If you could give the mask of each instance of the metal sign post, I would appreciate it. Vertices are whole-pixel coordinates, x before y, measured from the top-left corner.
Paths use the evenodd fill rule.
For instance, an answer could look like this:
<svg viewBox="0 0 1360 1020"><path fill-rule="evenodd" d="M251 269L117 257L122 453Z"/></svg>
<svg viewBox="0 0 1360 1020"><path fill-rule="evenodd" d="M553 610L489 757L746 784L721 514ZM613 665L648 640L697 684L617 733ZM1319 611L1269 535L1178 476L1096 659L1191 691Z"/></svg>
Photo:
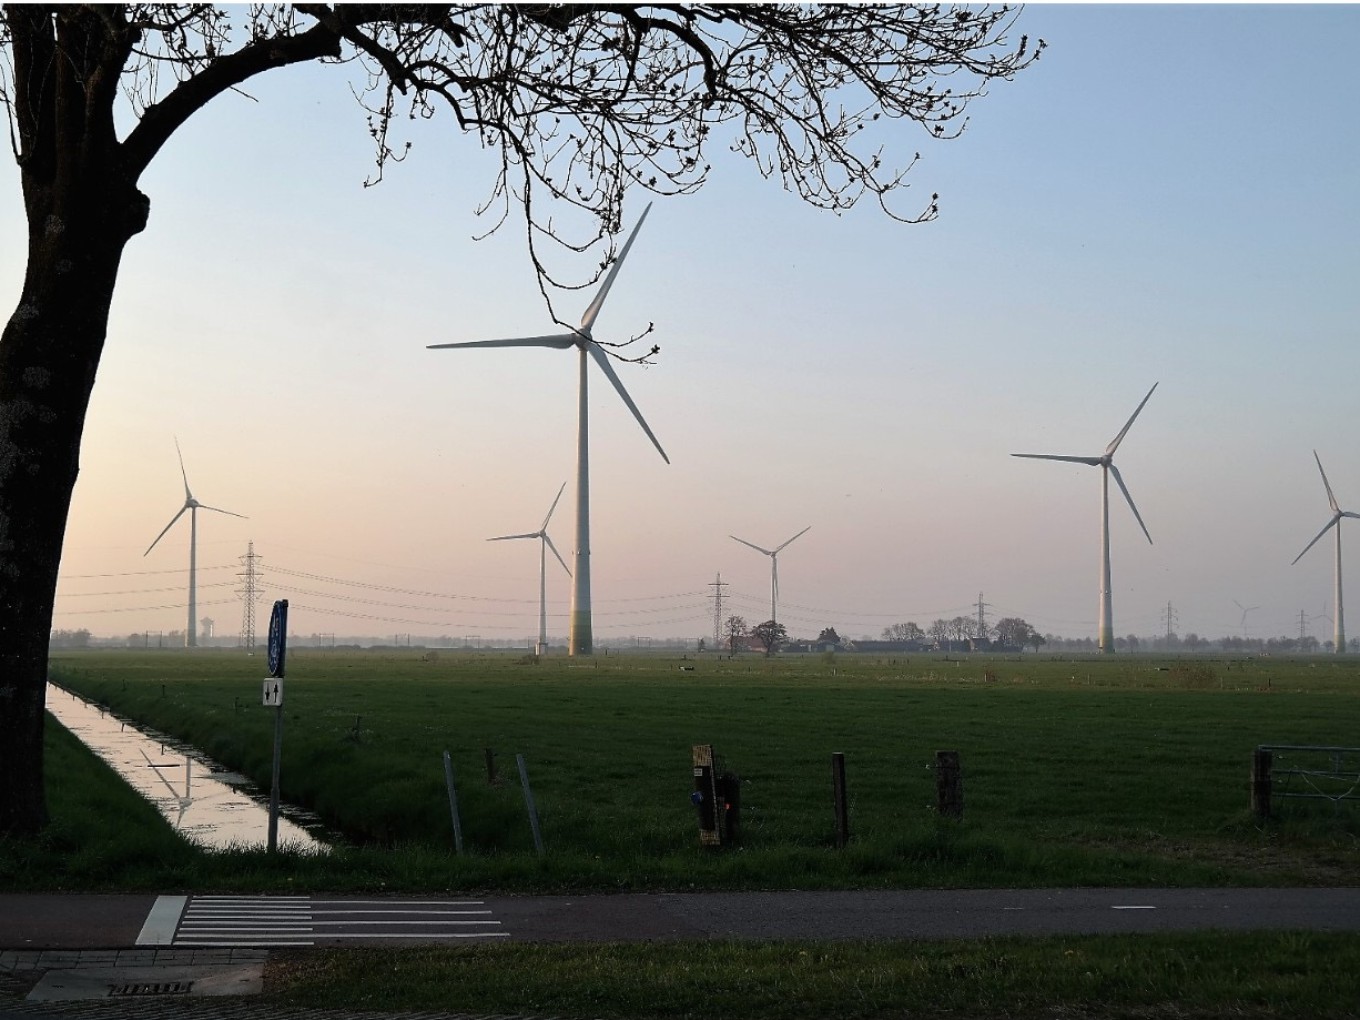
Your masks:
<svg viewBox="0 0 1360 1020"><path fill-rule="evenodd" d="M283 726L283 682L285 667L288 600L279 600L274 603L270 621L267 650L267 663L271 675L263 682L263 704L275 709L275 720L270 801L268 824L267 849L270 853L276 852L280 794L280 773Z"/></svg>

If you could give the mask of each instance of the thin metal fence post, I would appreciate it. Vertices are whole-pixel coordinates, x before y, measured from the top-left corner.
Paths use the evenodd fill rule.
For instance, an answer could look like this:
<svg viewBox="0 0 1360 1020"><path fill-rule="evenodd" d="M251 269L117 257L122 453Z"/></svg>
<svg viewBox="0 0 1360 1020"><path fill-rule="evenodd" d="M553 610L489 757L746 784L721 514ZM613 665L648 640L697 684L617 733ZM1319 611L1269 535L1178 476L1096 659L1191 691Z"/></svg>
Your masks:
<svg viewBox="0 0 1360 1020"><path fill-rule="evenodd" d="M536 851L541 856L544 852L538 816L527 773L527 769L523 754L517 754L516 759L519 772L521 778L523 793L531 825Z"/></svg>
<svg viewBox="0 0 1360 1020"><path fill-rule="evenodd" d="M936 751L937 812L943 817L961 818L964 812L963 787L959 751Z"/></svg>
<svg viewBox="0 0 1360 1020"><path fill-rule="evenodd" d="M849 840L848 801L846 788L845 757L843 753L835 752L832 757L833 800L836 829L836 848L844 848Z"/></svg>
<svg viewBox="0 0 1360 1020"><path fill-rule="evenodd" d="M463 855L463 839L455 789L454 772L449 751L445 750L443 754L443 762L454 836L455 850L458 855Z"/></svg>

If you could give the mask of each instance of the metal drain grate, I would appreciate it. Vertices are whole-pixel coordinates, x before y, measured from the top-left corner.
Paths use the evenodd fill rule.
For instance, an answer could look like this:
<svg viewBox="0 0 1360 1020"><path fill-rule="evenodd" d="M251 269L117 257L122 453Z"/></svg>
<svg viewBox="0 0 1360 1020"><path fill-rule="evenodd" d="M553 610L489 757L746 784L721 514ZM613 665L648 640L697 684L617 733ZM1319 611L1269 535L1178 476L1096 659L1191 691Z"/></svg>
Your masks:
<svg viewBox="0 0 1360 1020"><path fill-rule="evenodd" d="M177 995L189 995L193 981L175 981L173 982L135 982L118 985L110 985L109 996L114 997Z"/></svg>

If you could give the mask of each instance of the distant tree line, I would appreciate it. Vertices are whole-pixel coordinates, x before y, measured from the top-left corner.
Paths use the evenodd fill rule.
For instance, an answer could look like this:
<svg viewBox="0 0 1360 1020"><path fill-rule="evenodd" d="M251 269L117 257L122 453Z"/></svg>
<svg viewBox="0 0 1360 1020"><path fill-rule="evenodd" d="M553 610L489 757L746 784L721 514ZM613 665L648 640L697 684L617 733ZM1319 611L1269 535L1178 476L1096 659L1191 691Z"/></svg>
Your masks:
<svg viewBox="0 0 1360 1020"><path fill-rule="evenodd" d="M980 629L976 618L957 616L951 619L936 619L924 630L914 622L895 623L882 631L882 641L903 645L906 649L936 650L985 649L1022 651L1027 646L1037 650L1050 641L1047 636L1039 634L1035 628L1020 617L1007 617L984 629Z"/></svg>

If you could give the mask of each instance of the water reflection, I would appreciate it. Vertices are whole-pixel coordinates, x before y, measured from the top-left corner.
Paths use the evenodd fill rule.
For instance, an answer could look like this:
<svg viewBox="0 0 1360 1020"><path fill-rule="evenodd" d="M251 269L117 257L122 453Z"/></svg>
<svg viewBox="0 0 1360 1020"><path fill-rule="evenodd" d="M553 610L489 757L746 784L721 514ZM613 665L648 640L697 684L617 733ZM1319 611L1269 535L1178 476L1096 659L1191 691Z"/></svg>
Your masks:
<svg viewBox="0 0 1360 1020"><path fill-rule="evenodd" d="M241 775L215 770L210 761L146 735L93 705L49 684L47 688L47 708L51 715L119 773L135 789L150 801L184 837L203 847L217 849L246 846L263 846L267 844L268 806L235 788L247 784ZM281 848L323 853L330 848L288 817L279 817L278 841Z"/></svg>

